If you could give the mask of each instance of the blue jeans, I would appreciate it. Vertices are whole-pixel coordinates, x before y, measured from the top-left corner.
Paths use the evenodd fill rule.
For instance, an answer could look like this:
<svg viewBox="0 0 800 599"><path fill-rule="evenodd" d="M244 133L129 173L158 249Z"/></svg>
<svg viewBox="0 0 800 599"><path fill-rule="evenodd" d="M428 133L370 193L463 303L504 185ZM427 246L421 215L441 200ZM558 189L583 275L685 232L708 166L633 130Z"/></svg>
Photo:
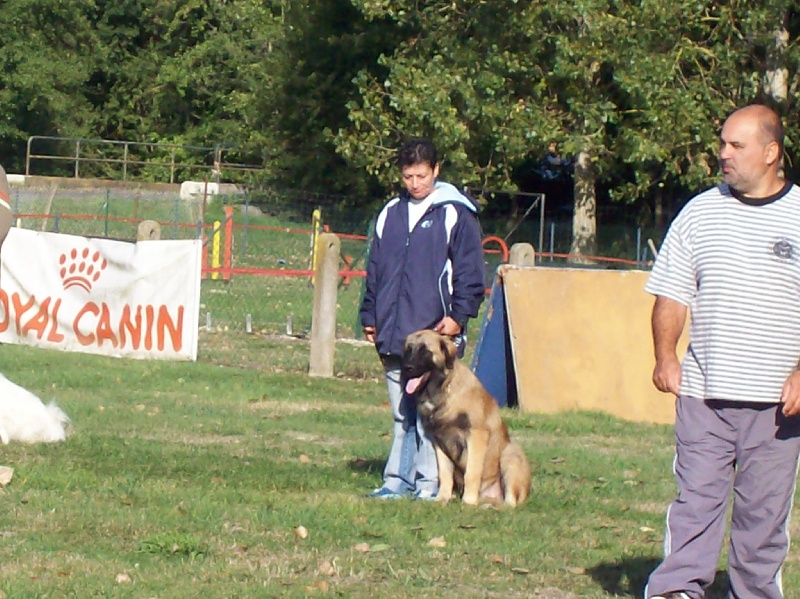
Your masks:
<svg viewBox="0 0 800 599"><path fill-rule="evenodd" d="M401 358L397 356L382 356L394 424L392 444L384 471L384 487L396 493L405 494L423 490L433 493L438 492L438 470L434 448L431 439L425 432L417 417L416 400L404 393L401 371Z"/></svg>

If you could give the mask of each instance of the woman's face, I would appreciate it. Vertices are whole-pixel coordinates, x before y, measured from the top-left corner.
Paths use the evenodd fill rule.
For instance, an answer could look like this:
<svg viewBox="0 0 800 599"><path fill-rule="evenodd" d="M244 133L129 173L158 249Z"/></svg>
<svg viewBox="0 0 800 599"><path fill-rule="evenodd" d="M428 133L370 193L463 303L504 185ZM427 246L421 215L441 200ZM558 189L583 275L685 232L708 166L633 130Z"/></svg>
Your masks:
<svg viewBox="0 0 800 599"><path fill-rule="evenodd" d="M434 190L434 186L439 172L439 167L438 163L432 168L428 162L421 162L402 168L402 180L406 189L414 200L421 200L425 198Z"/></svg>

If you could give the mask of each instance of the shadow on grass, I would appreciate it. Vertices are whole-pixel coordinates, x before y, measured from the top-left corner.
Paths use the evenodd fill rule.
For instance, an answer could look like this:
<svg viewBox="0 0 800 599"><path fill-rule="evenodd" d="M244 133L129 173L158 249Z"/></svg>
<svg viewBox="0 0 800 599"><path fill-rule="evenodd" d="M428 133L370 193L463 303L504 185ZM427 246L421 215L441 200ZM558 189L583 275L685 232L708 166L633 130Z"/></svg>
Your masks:
<svg viewBox="0 0 800 599"><path fill-rule="evenodd" d="M623 596L642 597L645 585L650 574L660 563L660 559L650 558L630 558L625 560L599 564L587 571L602 587L606 593L616 596ZM723 571L717 571L715 581L707 590L705 595L706 599L725 599L728 595L728 582L727 573Z"/></svg>
<svg viewBox="0 0 800 599"><path fill-rule="evenodd" d="M386 462L385 458L377 459L371 459L357 458L348 462L348 467L357 472L363 472L371 474L375 473L382 474L384 469L385 463Z"/></svg>

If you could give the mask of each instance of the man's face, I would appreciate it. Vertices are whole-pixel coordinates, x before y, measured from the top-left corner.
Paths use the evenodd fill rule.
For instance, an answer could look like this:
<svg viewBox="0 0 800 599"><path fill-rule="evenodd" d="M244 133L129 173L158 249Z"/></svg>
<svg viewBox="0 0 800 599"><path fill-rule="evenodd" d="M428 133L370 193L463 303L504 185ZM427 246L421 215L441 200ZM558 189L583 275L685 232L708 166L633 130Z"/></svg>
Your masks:
<svg viewBox="0 0 800 599"><path fill-rule="evenodd" d="M730 186L745 195L758 191L763 181L767 178L777 145L775 142L767 143L760 129L758 119L748 114L739 112L732 115L724 124L720 138L719 160L724 181Z"/></svg>
<svg viewBox="0 0 800 599"><path fill-rule="evenodd" d="M402 168L402 180L406 189L414 200L421 200L427 197L434 189L434 185L439 172L439 165L437 164L432 168L428 162L421 162Z"/></svg>

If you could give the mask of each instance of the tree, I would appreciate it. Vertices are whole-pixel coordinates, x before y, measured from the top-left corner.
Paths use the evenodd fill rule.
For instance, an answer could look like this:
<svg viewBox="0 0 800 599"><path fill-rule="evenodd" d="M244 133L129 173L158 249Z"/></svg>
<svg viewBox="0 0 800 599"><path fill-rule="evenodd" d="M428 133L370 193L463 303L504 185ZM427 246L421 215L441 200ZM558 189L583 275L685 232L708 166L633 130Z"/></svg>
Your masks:
<svg viewBox="0 0 800 599"><path fill-rule="evenodd" d="M363 71L358 77L361 99L350 104L351 125L338 133L338 148L348 159L387 181L390 177L391 149L408 133L423 133L433 136L443 148L455 176L474 184L509 186L513 164L521 162L532 147L542 155L549 139L559 141L563 152L577 156L572 253L592 254L595 236L596 203L594 191L599 183L612 185L612 198L623 203L656 196L666 188L698 189L714 180L715 165L711 155L722 119L736 106L764 98L761 82L767 48L779 23L776 16L788 14L790 42L781 58L797 82L796 16L791 3L776 1L758 7L744 1L612 2L605 0L530 2L510 0L487 3L476 0L416 2L414 8L395 0L353 0L368 17L389 19L414 33L390 55L380 59L390 74L383 80Z"/></svg>
<svg viewBox="0 0 800 599"><path fill-rule="evenodd" d="M3 42L0 46L0 69L5 74L0 89L0 111L3 115L0 125L0 139L4 148L2 159L9 172L24 171L25 144L30 135L57 136L85 136L91 131L93 120L92 107L83 94L83 88L93 71L99 44L93 29L90 16L94 6L92 1L72 0L8 0L0 5L0 28L3 32Z"/></svg>
<svg viewBox="0 0 800 599"><path fill-rule="evenodd" d="M275 144L269 150L268 173L271 184L329 194L343 194L369 201L380 192L373 179L360 170L356 170L338 153L333 134L348 123L347 104L358 97L358 88L352 81L359 72L372 73L386 71L377 61L378 56L396 45L403 33L402 28L393 28L381 20L367 21L353 6L349 0L330 0L304 1L296 0L285 7L284 37L277 43L276 50L280 58L274 62L275 89L258 103L266 126Z"/></svg>

